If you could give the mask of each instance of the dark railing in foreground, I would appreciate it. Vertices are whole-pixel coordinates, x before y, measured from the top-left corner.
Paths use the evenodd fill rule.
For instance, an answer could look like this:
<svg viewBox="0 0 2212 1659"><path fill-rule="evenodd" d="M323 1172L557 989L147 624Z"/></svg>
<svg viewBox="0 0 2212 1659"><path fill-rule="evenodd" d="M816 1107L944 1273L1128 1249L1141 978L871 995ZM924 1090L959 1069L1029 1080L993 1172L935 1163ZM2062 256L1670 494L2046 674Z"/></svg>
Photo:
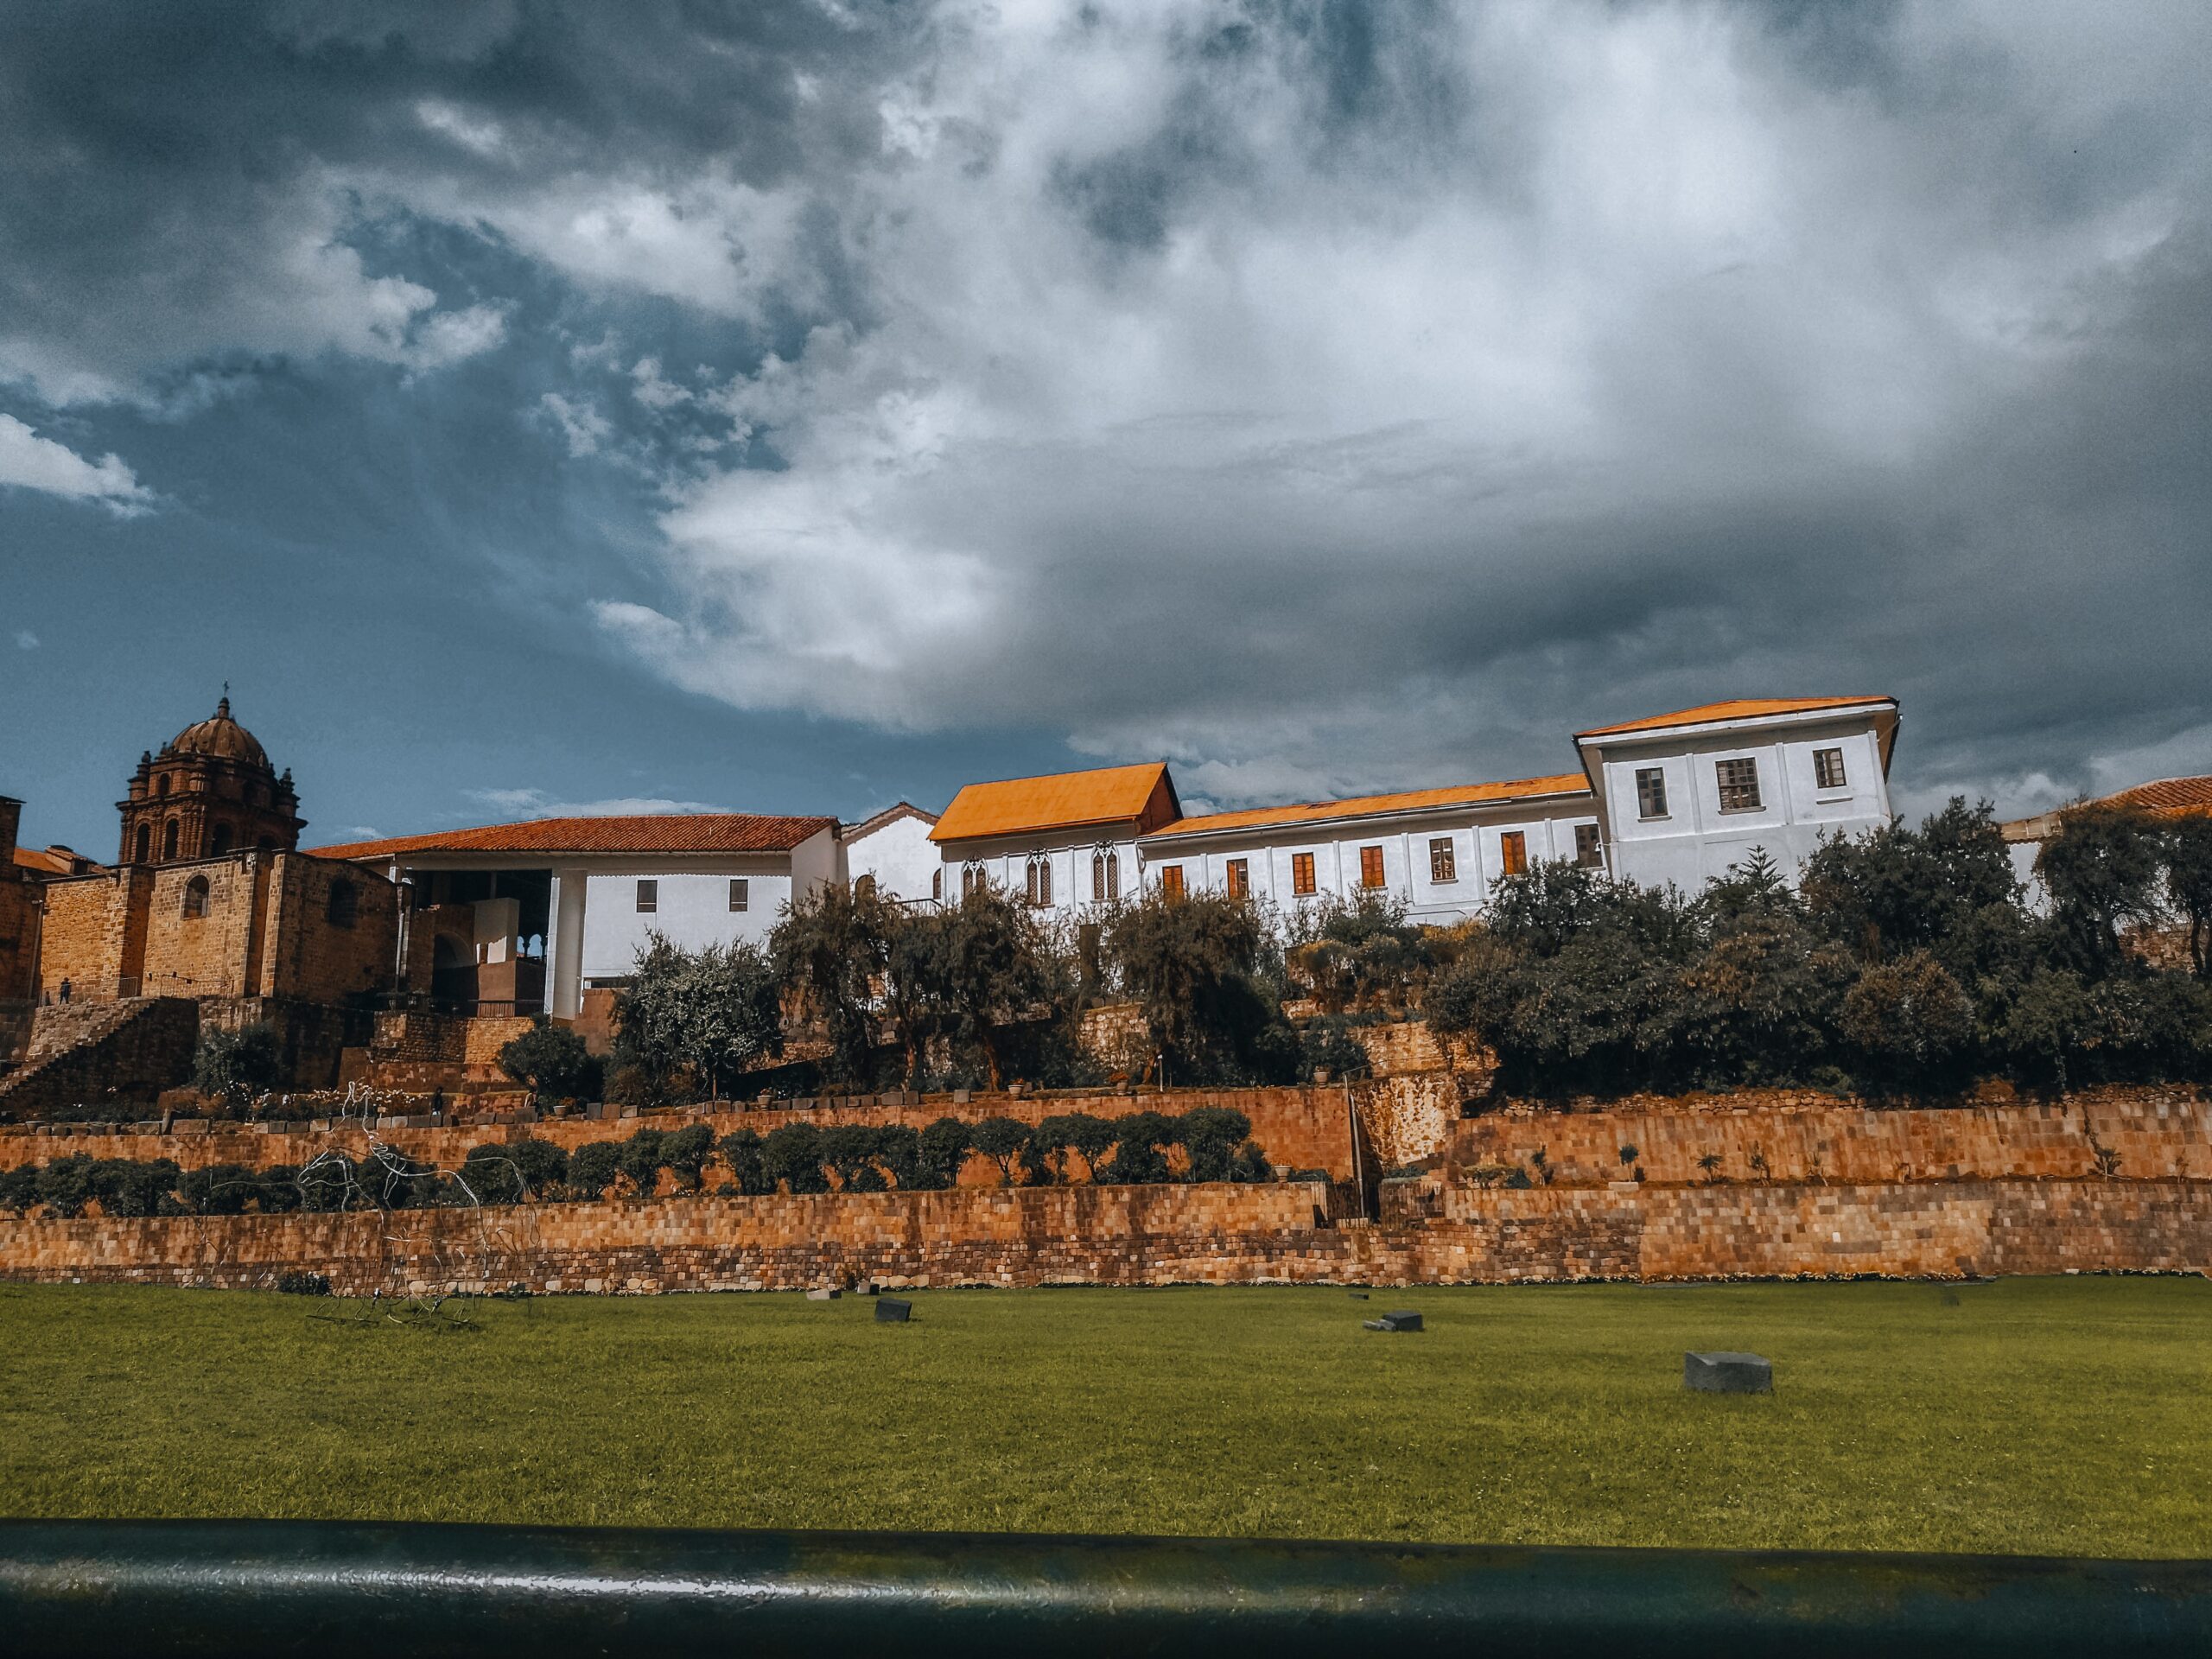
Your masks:
<svg viewBox="0 0 2212 1659"><path fill-rule="evenodd" d="M0 1649L11 1654L471 1656L635 1653L652 1656L899 1654L1263 1655L1481 1655L1827 1656L2212 1653L2212 1563L1921 1555L1574 1549L1023 1535L604 1530L353 1523L0 1522Z"/></svg>

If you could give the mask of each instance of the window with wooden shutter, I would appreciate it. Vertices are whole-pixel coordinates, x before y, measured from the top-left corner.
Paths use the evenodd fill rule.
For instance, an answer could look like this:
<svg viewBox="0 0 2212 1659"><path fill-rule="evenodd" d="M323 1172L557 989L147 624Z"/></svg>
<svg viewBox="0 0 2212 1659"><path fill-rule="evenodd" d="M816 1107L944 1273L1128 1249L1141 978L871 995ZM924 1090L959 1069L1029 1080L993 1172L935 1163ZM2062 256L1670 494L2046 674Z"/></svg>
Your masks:
<svg viewBox="0 0 2212 1659"><path fill-rule="evenodd" d="M1743 757L1718 761L1715 766L1719 808L1722 812L1757 811L1762 807L1756 759Z"/></svg>
<svg viewBox="0 0 2212 1659"><path fill-rule="evenodd" d="M1250 888L1248 859L1238 858L1228 861L1226 867L1226 887L1229 896L1234 899L1249 899Z"/></svg>
<svg viewBox="0 0 2212 1659"><path fill-rule="evenodd" d="M1365 889L1381 889L1385 884L1383 850L1380 845L1364 846L1359 849L1361 885Z"/></svg>
<svg viewBox="0 0 2212 1659"><path fill-rule="evenodd" d="M1636 787L1639 817L1643 820L1663 819L1669 816L1664 772L1661 767L1640 768L1636 773Z"/></svg>
<svg viewBox="0 0 2212 1659"><path fill-rule="evenodd" d="M1161 867L1160 883L1162 893L1172 898L1179 898L1185 893L1184 868L1179 864L1170 864Z"/></svg>
<svg viewBox="0 0 2212 1659"><path fill-rule="evenodd" d="M1840 790L1847 786L1843 750L1840 747L1829 747L1814 751L1816 786L1824 790Z"/></svg>
<svg viewBox="0 0 2212 1659"><path fill-rule="evenodd" d="M1433 838L1429 842L1432 883L1440 885L1456 881L1456 860L1452 841L1448 837Z"/></svg>
<svg viewBox="0 0 2212 1659"><path fill-rule="evenodd" d="M1525 874L1528 867L1526 832L1510 831L1501 835L1501 867L1503 874L1510 876Z"/></svg>
<svg viewBox="0 0 2212 1659"><path fill-rule="evenodd" d="M1292 860L1293 889L1294 895L1310 895L1316 893L1315 855L1308 852L1293 854Z"/></svg>
<svg viewBox="0 0 2212 1659"><path fill-rule="evenodd" d="M1599 827L1595 824L1586 823L1575 826L1576 861L1579 866L1587 868L1601 868L1603 863L1602 846Z"/></svg>

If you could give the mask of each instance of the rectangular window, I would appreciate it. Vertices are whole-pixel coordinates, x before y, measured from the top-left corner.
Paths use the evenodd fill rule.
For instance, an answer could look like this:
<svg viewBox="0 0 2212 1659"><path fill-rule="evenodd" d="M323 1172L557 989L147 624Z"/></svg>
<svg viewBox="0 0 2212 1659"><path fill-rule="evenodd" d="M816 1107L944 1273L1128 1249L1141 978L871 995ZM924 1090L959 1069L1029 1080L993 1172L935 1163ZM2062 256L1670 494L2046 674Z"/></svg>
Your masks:
<svg viewBox="0 0 2212 1659"><path fill-rule="evenodd" d="M732 878L728 884L728 908L732 912L743 912L749 911L749 878Z"/></svg>
<svg viewBox="0 0 2212 1659"><path fill-rule="evenodd" d="M658 884L656 880L641 879L636 882L636 911L639 913L652 913L657 912Z"/></svg>
<svg viewBox="0 0 2212 1659"><path fill-rule="evenodd" d="M1226 885L1229 896L1234 899L1245 899L1249 897L1250 887L1248 860L1240 858L1228 861L1226 867Z"/></svg>
<svg viewBox="0 0 2212 1659"><path fill-rule="evenodd" d="M1448 884L1456 881L1456 862L1453 844L1450 837L1433 838L1428 845L1431 865L1432 884Z"/></svg>
<svg viewBox="0 0 2212 1659"><path fill-rule="evenodd" d="M1179 863L1161 867L1160 883L1162 893L1173 898L1181 898L1185 890L1183 868Z"/></svg>
<svg viewBox="0 0 2212 1659"><path fill-rule="evenodd" d="M1663 819L1669 816L1664 772L1660 767L1637 769L1635 776L1639 818L1645 820Z"/></svg>
<svg viewBox="0 0 2212 1659"><path fill-rule="evenodd" d="M1843 751L1839 747L1816 750L1814 754L1816 786L1823 790L1840 790L1847 787Z"/></svg>
<svg viewBox="0 0 2212 1659"><path fill-rule="evenodd" d="M1295 895L1310 895L1316 893L1315 855L1307 852L1293 854L1292 859L1293 891Z"/></svg>
<svg viewBox="0 0 2212 1659"><path fill-rule="evenodd" d="M1525 874L1528 867L1526 836L1523 831L1503 832L1501 837L1501 867L1503 874L1510 876Z"/></svg>
<svg viewBox="0 0 2212 1659"><path fill-rule="evenodd" d="M1385 884L1383 850L1380 845L1361 847L1359 850L1361 887L1371 890L1382 888Z"/></svg>
<svg viewBox="0 0 2212 1659"><path fill-rule="evenodd" d="M1602 868L1603 860L1599 830L1598 825L1586 823L1575 826L1576 863L1580 867L1592 868Z"/></svg>
<svg viewBox="0 0 2212 1659"><path fill-rule="evenodd" d="M1755 811L1761 809L1761 802L1756 760L1746 757L1718 761L1715 767L1720 810L1724 812Z"/></svg>

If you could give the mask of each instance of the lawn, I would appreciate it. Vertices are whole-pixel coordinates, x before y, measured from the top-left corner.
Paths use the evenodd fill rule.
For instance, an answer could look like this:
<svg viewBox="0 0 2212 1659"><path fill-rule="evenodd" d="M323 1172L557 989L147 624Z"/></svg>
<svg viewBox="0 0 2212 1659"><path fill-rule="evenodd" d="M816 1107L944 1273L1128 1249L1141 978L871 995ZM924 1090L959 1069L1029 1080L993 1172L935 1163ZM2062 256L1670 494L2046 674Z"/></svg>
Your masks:
<svg viewBox="0 0 2212 1659"><path fill-rule="evenodd" d="M1926 1549L2133 1555L2212 1554L2212 1285L2198 1280L2079 1278L1945 1287L1910 1283L1425 1289L1351 1297L1319 1288L919 1292L912 1325L877 1325L865 1300L814 1304L791 1294L539 1300L475 1306L473 1331L359 1323L362 1305L259 1294L0 1285L0 1511L26 1516L276 1516L614 1524L1110 1531L1599 1544ZM1688 1395L1679 1383L1685 1348L1752 1349L1776 1362L1771 1397ZM1399 1306L1426 1315L1423 1334L1370 1334L1360 1319Z"/></svg>

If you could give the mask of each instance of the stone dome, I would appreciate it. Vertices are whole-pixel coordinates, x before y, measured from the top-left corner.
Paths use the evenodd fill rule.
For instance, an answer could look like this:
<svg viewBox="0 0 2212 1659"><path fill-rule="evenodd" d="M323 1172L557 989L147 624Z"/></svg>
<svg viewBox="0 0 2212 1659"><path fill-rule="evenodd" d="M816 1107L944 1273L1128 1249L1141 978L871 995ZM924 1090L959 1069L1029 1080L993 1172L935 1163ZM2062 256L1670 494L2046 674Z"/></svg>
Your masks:
<svg viewBox="0 0 2212 1659"><path fill-rule="evenodd" d="M194 754L232 760L264 771L270 766L261 743L232 717L227 696L222 698L213 716L186 727L168 746L172 754Z"/></svg>

